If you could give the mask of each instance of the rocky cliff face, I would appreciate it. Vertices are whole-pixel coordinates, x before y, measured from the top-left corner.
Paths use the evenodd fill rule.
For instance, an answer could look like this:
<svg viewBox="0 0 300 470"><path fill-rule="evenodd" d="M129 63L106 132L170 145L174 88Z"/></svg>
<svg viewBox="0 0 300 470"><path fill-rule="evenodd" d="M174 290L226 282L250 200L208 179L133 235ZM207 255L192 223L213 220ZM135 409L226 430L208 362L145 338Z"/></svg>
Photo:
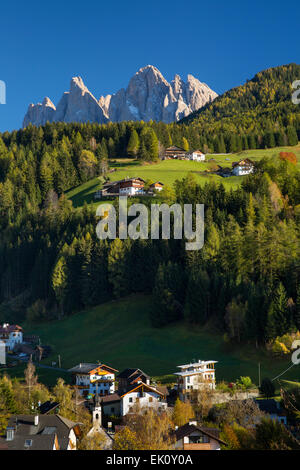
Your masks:
<svg viewBox="0 0 300 470"><path fill-rule="evenodd" d="M202 107L208 102L213 101L218 95L206 85L189 74L186 83L177 74L172 82L168 83L158 69L152 66L148 65L137 72L131 79L127 89L122 89L113 95L101 96L98 102L88 90L80 77L72 78L69 92L64 93L56 108L48 98L36 105L30 104L22 126L26 127L30 122L35 125L44 125L47 121L52 122L62 121L67 122L93 122L104 123L108 121L116 122L126 120L142 120L147 121L151 120L162 121L167 123L177 121Z"/></svg>
<svg viewBox="0 0 300 470"><path fill-rule="evenodd" d="M24 118L23 127L25 127L30 123L37 126L44 125L47 121L52 122L56 111L56 109L54 105L49 98L46 97L43 102L44 103L39 103L35 105L34 104L30 104L27 112Z"/></svg>

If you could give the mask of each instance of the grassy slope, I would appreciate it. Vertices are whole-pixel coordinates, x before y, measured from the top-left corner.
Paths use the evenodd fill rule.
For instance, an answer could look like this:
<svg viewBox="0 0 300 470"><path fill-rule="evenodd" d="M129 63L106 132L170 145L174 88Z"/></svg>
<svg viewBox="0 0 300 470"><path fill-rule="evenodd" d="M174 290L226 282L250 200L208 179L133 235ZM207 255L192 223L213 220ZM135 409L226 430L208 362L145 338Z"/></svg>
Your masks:
<svg viewBox="0 0 300 470"><path fill-rule="evenodd" d="M247 346L231 349L223 343L222 336L199 328L191 327L182 323L158 329L152 328L149 321L149 312L151 308L151 296L136 295L117 301L113 301L86 311L81 312L62 320L34 326L25 325L26 331L40 335L43 343L50 344L55 348L53 354L45 363L49 363L57 358L57 354L61 355L63 368L68 368L80 362L91 362L100 361L105 362L120 370L127 367L140 367L153 376L162 376L176 371L176 366L195 359L215 360L219 361L217 368L217 380L234 380L242 375L249 375L257 384L258 378L258 362L261 362L262 377L267 376L273 378L287 368L289 360L276 360L267 358L263 352L259 352ZM296 366L282 378L292 380L299 380L300 372Z"/></svg>
<svg viewBox="0 0 300 470"><path fill-rule="evenodd" d="M161 180L164 184L173 185L176 179L181 179L186 176L189 172L193 172L199 184L203 184L208 181L222 182L226 189L235 188L239 185L243 177L235 177L223 178L217 175L209 174L204 175L202 172L208 168L208 162L200 162L173 160L168 160L160 162L156 164L142 165L135 161L128 159L120 159L110 165L114 168L117 168L117 171L109 175L111 180L114 181L128 177L140 177L144 179L150 179L154 181ZM210 158L214 158L218 164L224 167L231 167L232 162L248 157L255 161L259 160L265 156L272 157L277 157L281 151L285 151L294 152L298 158L298 166L300 169L300 145L293 147L286 147L263 150L251 150L229 155L213 155L207 156L207 160ZM100 203L94 203L93 195L96 190L101 189L101 182L97 177L71 190L66 193L67 197L72 200L74 207L81 207L85 201L89 204L92 203L96 206Z"/></svg>
<svg viewBox="0 0 300 470"><path fill-rule="evenodd" d="M217 379L233 380L242 375L250 375L257 382L257 365L260 361L262 376L274 377L287 368L288 360L271 360L262 353L245 346L231 351L224 344L220 336L200 329L191 328L183 324L170 326L164 329L152 329L148 320L148 313L151 308L151 299L140 295L117 302L112 302L85 312L79 313L62 321L34 327L29 329L41 335L43 341L54 346L56 354L61 354L63 359L62 367L69 367L78 362L99 360L107 362L120 369L137 366L143 368L151 374L159 376L172 373L178 364L198 358L219 360ZM192 170L201 184L210 179L223 182L226 188L235 187L242 181L242 177L222 178L215 175L204 176L199 173L207 168L207 163L170 160L151 165L141 165L129 159L119 159L111 165L118 170L110 175L111 180L117 180L129 176L139 176L145 179L159 180L171 186L176 179L181 179ZM221 166L231 166L232 162L247 157L255 161L267 156L276 158L280 151L292 151L298 156L298 167L300 167L300 144L296 147L277 148L265 150L251 150L229 155L211 155ZM93 200L93 193L102 186L97 177L66 193L76 207L80 207L84 202L96 204ZM300 373L296 367L284 375L285 379L299 379Z"/></svg>

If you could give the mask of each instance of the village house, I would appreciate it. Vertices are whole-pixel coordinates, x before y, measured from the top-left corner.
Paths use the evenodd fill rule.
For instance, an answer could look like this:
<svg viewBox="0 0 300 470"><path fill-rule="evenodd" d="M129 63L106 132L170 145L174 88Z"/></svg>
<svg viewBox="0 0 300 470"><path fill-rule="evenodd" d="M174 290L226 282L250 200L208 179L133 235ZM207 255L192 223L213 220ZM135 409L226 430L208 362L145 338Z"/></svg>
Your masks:
<svg viewBox="0 0 300 470"><path fill-rule="evenodd" d="M190 422L176 429L172 436L175 441L174 447L178 450L186 450L190 451L197 450L195 451L204 450L221 450L221 445L226 445L226 443L219 438L220 432L218 429L199 426L196 421L190 421Z"/></svg>
<svg viewBox="0 0 300 470"><path fill-rule="evenodd" d="M182 371L174 373L178 379L178 392L180 399L185 400L190 394L193 390L197 390L202 388L206 383L210 389L215 389L215 365L218 361L203 361L199 360L198 362L177 366Z"/></svg>
<svg viewBox="0 0 300 470"><path fill-rule="evenodd" d="M107 416L124 416L129 413L134 412L137 407L142 408L155 408L158 412L167 409L167 403L166 399L167 391L164 387L156 387L143 383L134 384L124 392L120 391L109 396L103 397L101 401L103 414Z"/></svg>
<svg viewBox="0 0 300 470"><path fill-rule="evenodd" d="M186 154L186 156L189 160L198 161L205 161L205 155L202 151L198 149Z"/></svg>
<svg viewBox="0 0 300 470"><path fill-rule="evenodd" d="M128 368L123 371L117 376L118 384L118 391L120 392L124 392L129 389L132 385L136 384L145 383L146 385L150 385L150 376L145 373L140 369L136 368Z"/></svg>
<svg viewBox="0 0 300 470"><path fill-rule="evenodd" d="M171 146L166 149L165 150L164 157L167 158L172 158L185 157L186 153L186 151L182 148L175 146Z"/></svg>
<svg viewBox="0 0 300 470"><path fill-rule="evenodd" d="M253 172L254 170L254 164L250 159L246 158L246 159L236 162L232 163L232 174L236 176L240 176L247 175Z"/></svg>
<svg viewBox="0 0 300 470"><path fill-rule="evenodd" d="M103 189L98 191L94 195L95 199L100 199L106 196L129 196L144 195L145 193L144 189L145 181L140 178L127 178L122 180L111 182L107 182L103 184Z"/></svg>
<svg viewBox="0 0 300 470"><path fill-rule="evenodd" d="M95 192L94 197L96 199L101 199L105 197L109 197L126 196L130 197L134 196L138 196L153 195L153 190L160 191L164 188L164 184L158 181L151 184L148 192L145 188L145 182L142 178L136 177L138 178L128 178L121 180L113 182L107 182L103 184L103 189Z"/></svg>
<svg viewBox="0 0 300 470"><path fill-rule="evenodd" d="M23 328L18 325L9 325L8 323L4 323L0 328L0 340L1 340L5 343L7 351L13 351L15 347L17 344L21 344L23 341Z"/></svg>
<svg viewBox="0 0 300 470"><path fill-rule="evenodd" d="M154 190L159 192L163 190L164 186L164 184L158 181L156 182L151 184L149 188L150 191L154 191Z"/></svg>
<svg viewBox="0 0 300 470"><path fill-rule="evenodd" d="M80 427L80 423L73 422L59 415L46 415L13 415L10 419L6 431L6 440L1 440L2 448L8 450L77 450L77 440L81 433Z"/></svg>
<svg viewBox="0 0 300 470"><path fill-rule="evenodd" d="M115 375L118 371L109 366L102 364L81 363L68 370L73 375L73 383L79 391L81 395L86 396L96 394L98 393L101 396L112 394L115 392Z"/></svg>

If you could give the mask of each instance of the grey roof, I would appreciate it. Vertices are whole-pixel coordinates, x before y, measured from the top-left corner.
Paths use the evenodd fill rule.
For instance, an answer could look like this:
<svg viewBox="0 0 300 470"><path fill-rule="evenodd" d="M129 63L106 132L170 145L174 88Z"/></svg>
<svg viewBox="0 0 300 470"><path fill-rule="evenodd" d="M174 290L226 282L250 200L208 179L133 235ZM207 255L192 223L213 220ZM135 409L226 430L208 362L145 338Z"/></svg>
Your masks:
<svg viewBox="0 0 300 470"><path fill-rule="evenodd" d="M99 367L110 369L113 371L118 372L117 370L106 364L102 363L96 363L98 364L92 363L81 363L68 370L68 372L75 373L89 374L90 372Z"/></svg>
<svg viewBox="0 0 300 470"><path fill-rule="evenodd" d="M33 435L25 436L27 435L21 436L16 436L13 441L7 441L8 446L8 450L53 450L55 441L55 434L50 436L44 435L39 435L31 436ZM26 444L30 442L30 446ZM66 450L66 448L62 448L62 450Z"/></svg>
<svg viewBox="0 0 300 470"><path fill-rule="evenodd" d="M148 378L150 378L150 376L142 371L141 369L135 368L128 368L124 370L116 377L119 378L130 378L134 376L136 376L135 378L138 376L143 375Z"/></svg>
<svg viewBox="0 0 300 470"><path fill-rule="evenodd" d="M180 441L183 437L188 436L192 433L193 433L197 431L204 434L213 439L214 439L223 444L227 444L219 438L220 432L218 429L205 427L200 426L189 423L186 423L186 424L180 427L176 430L174 434L175 434L176 441Z"/></svg>
<svg viewBox="0 0 300 470"><path fill-rule="evenodd" d="M116 402L120 401L120 396L117 392L110 395L107 395L99 398L101 398L101 403L105 404L110 403Z"/></svg>
<svg viewBox="0 0 300 470"><path fill-rule="evenodd" d="M39 415L39 422L37 426L34 425L34 415L15 415L9 418L8 427L15 427L14 439L11 441L7 441L9 449L24 449L26 439L32 441L30 448L33 450L48 450L53 448L55 435L57 435L61 450L66 450L68 446L70 430L78 424L59 415Z"/></svg>
<svg viewBox="0 0 300 470"><path fill-rule="evenodd" d="M93 370L101 365L102 364L85 363L81 363L68 370L70 372L87 374L91 372Z"/></svg>

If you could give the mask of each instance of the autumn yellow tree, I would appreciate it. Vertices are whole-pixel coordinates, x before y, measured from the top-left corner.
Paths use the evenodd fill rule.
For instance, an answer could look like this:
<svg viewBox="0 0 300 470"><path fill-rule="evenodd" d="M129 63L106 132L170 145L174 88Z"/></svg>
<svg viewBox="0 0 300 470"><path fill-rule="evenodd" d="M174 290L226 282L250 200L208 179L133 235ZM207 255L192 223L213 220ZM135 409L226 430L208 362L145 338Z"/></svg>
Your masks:
<svg viewBox="0 0 300 470"><path fill-rule="evenodd" d="M126 425L126 427L122 429L115 434L115 437L113 447L114 450L140 450L140 444L136 434L137 433L133 431L128 427Z"/></svg>
<svg viewBox="0 0 300 470"><path fill-rule="evenodd" d="M172 420L175 425L178 426L182 426L187 423L189 422L189 420L194 418L195 416L192 406L189 401L185 402L182 402L178 397L177 399L174 408L172 416Z"/></svg>
<svg viewBox="0 0 300 470"><path fill-rule="evenodd" d="M136 408L135 412L127 415L125 419L126 425L132 433L135 433L137 440L136 444L139 450L168 450L171 446L171 431L173 428L173 424L167 412L160 412L157 410L151 408L141 409Z"/></svg>

